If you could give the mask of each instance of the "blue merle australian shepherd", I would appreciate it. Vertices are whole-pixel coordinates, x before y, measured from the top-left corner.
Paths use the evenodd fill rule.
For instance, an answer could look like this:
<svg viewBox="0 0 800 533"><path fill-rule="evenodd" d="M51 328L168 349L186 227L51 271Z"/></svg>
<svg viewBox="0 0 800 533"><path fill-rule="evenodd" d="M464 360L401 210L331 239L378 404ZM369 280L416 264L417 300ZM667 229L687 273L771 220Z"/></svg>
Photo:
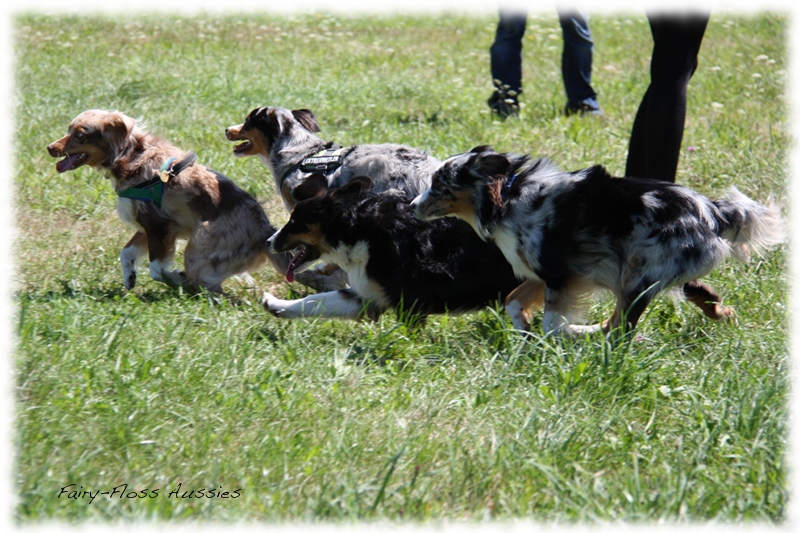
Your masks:
<svg viewBox="0 0 800 533"><path fill-rule="evenodd" d="M781 223L776 208L759 204L733 189L723 200L711 200L683 186L655 180L613 178L601 165L574 172L563 172L547 159L532 161L526 156L497 153L488 147L484 146L446 159L433 175L431 187L412 202L419 216L429 219L451 215L467 221L479 235L496 243L519 276L545 285L544 331L569 335L634 328L655 294L671 287L682 287L684 295L712 318L728 318L734 313L720 305L713 289L696 280L716 267L728 254L748 262L751 250L757 252L778 245L782 240ZM616 307L610 319L602 324L584 326L571 323L582 306L582 297L596 288L608 289L616 296Z"/></svg>

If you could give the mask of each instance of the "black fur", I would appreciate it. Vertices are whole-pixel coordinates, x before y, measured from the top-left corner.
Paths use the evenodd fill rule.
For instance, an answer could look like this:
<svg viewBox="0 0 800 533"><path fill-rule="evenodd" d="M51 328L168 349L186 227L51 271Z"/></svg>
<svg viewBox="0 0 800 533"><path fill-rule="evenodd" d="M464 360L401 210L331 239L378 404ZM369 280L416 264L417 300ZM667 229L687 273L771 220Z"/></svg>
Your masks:
<svg viewBox="0 0 800 533"><path fill-rule="evenodd" d="M481 240L467 224L456 219L422 220L415 217L407 199L398 196L363 193L361 180L356 178L346 186L300 202L295 206L290 220L272 239L272 249L289 251L301 243L291 236L303 234L315 226L321 229L322 243L302 242L320 249L323 259L335 260L348 274L349 279L359 279L354 271L360 267L342 260L333 250L352 249L360 243L366 243L368 254L363 268L370 282L380 287L385 299L377 298L355 285L352 290L365 300L377 300L379 311L402 306L422 315L464 311L478 309L504 298L521 283L497 247Z"/></svg>

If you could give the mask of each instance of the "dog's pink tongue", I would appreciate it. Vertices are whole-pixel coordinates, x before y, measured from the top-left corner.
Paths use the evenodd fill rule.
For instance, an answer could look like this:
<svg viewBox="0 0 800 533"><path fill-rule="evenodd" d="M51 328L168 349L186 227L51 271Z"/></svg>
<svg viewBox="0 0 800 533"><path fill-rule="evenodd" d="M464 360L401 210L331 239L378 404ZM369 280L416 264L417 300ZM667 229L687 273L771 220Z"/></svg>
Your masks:
<svg viewBox="0 0 800 533"><path fill-rule="evenodd" d="M81 155L70 155L57 162L56 167L57 172L62 173L70 170L74 168L74 164Z"/></svg>
<svg viewBox="0 0 800 533"><path fill-rule="evenodd" d="M294 272L298 265L303 259L306 254L304 248L300 247L299 251L293 256L288 266L285 274L286 280L290 283L294 281L295 277Z"/></svg>

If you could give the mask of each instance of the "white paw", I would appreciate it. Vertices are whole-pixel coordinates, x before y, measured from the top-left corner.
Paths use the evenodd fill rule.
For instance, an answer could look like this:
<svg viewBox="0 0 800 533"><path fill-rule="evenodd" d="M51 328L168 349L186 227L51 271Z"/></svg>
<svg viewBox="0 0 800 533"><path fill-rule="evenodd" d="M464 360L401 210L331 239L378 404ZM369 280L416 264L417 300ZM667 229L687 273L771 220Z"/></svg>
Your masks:
<svg viewBox="0 0 800 533"><path fill-rule="evenodd" d="M129 290L135 287L137 276L137 264L135 250L132 248L124 248L120 254L120 260L122 268L123 283L125 288Z"/></svg>
<svg viewBox="0 0 800 533"><path fill-rule="evenodd" d="M172 287L186 286L188 280L186 274L182 271L171 269L166 265L158 261L152 261L149 266L150 275L152 279L162 282Z"/></svg>
<svg viewBox="0 0 800 533"><path fill-rule="evenodd" d="M524 310L521 304L517 301L513 301L506 305L506 311L510 318L513 326L515 330L524 331L530 331L530 326L525 316Z"/></svg>
<svg viewBox="0 0 800 533"><path fill-rule="evenodd" d="M262 307L267 311L273 315L277 317L282 317L286 309L284 303L285 301L277 298L267 292L264 292L262 298Z"/></svg>

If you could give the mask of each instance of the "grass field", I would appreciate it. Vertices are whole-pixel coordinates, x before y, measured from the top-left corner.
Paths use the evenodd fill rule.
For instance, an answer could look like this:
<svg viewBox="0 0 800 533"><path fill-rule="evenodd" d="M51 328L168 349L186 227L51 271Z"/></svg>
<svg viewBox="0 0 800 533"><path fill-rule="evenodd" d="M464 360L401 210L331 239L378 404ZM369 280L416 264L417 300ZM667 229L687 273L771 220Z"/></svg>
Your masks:
<svg viewBox="0 0 800 533"><path fill-rule="evenodd" d="M525 41L523 106L520 120L494 121L485 103L491 88L488 53L496 20L494 16L194 15L167 14L108 16L23 14L14 19L15 91L14 186L17 222L15 291L17 349L14 358L16 520L20 523L174 519L255 522L389 520L418 522L526 519L551 523L649 522L782 524L786 521L788 388L787 250L782 248L746 265L730 262L707 278L738 312L738 325L708 322L693 306L664 296L651 306L632 340L613 347L599 337L563 342L541 336L541 314L535 317L531 336L515 334L501 308L431 319L425 329L411 330L390 314L375 322L281 321L262 312L258 293L229 281L230 301L186 295L144 277L130 293L123 288L117 254L132 233L118 220L108 180L89 168L59 176L44 147L62 135L71 119L87 108L118 109L145 120L149 127L264 200L276 226L288 218L273 190L272 178L256 159L235 159L223 131L261 104L314 110L326 139L347 143L394 142L420 147L442 158L480 144L552 157L567 170L598 163L622 174L631 122L648 81L650 34L644 14L592 16L595 56L593 83L605 115L599 118L561 117L560 32L554 12L531 15ZM786 97L788 18L782 14L713 14L689 92L689 109L678 181L715 197L732 185L758 200L786 200L790 137ZM280 295L305 294L268 269L255 276L259 286ZM593 320L609 314L611 302L599 297L589 313ZM72 490L115 494L76 498Z"/></svg>

